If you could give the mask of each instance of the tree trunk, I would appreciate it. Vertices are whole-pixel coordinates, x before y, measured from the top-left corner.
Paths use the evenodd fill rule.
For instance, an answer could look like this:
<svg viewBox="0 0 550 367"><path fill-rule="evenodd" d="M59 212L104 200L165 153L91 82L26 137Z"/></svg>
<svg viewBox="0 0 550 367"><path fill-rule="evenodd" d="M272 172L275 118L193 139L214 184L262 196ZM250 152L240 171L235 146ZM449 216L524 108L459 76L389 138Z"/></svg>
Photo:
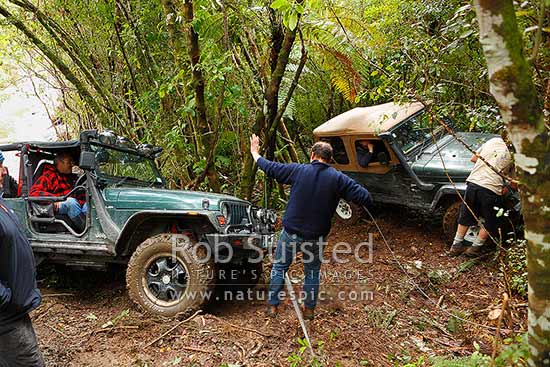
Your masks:
<svg viewBox="0 0 550 367"><path fill-rule="evenodd" d="M77 51L76 46L74 42L63 28L58 25L52 18L42 12L35 6L27 0L21 1L11 0L9 1L25 10L33 13L39 22L52 37L56 43L58 45L62 48L75 64L88 82L94 89L104 102L103 107L107 110L117 113L119 112L112 109L116 108L115 103L109 98L108 94L101 86L97 79L92 74L88 67L85 65Z"/></svg>
<svg viewBox="0 0 550 367"><path fill-rule="evenodd" d="M549 140L545 127L541 107L532 78L531 69L523 55L522 36L518 29L513 0L474 0L480 31L480 39L488 66L491 92L496 100L516 151L514 156L516 165L519 169L521 195L527 245L528 276L529 286L529 314L528 318L530 353L529 366L548 366L550 358L550 228L548 224L550 220L550 213L548 209L550 198L550 166L548 162Z"/></svg>
<svg viewBox="0 0 550 367"><path fill-rule="evenodd" d="M282 137L285 141L288 144L287 149L293 162L298 162L299 158L296 150L294 141L292 140L288 131L285 123L281 120L279 127L279 133L280 131Z"/></svg>
<svg viewBox="0 0 550 367"><path fill-rule="evenodd" d="M207 119L205 99L205 82L200 63L200 59L199 36L193 27L192 23L194 18L193 11L193 0L185 0L184 5L184 15L186 20L189 45L189 55L192 71L192 81L195 95L196 117L197 126L199 133L199 145L202 157L207 160L205 170L205 174L198 177L208 176L210 187L215 191L219 191L220 187L219 182L212 159L209 159L209 152L216 149L216 143L213 138L213 133Z"/></svg>
<svg viewBox="0 0 550 367"><path fill-rule="evenodd" d="M82 81L73 73L69 67L61 58L58 54L47 46L30 30L18 19L14 16L5 8L0 5L0 15L4 16L8 22L24 33L27 38L41 51L46 58L50 60L69 82L75 87L82 98L91 108L97 116L101 119L107 120L104 112L95 99L90 93Z"/></svg>

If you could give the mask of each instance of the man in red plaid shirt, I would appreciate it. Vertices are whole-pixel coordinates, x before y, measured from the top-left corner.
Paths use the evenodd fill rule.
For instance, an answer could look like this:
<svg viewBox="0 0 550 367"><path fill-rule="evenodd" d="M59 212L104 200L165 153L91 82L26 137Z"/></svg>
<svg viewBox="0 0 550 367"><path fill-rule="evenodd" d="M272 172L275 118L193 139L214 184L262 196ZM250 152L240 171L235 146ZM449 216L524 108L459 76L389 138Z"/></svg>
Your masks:
<svg viewBox="0 0 550 367"><path fill-rule="evenodd" d="M42 174L31 187L30 192L30 196L38 197L47 196L63 196L69 193L74 187L77 176L71 172L74 165L74 161L70 154L62 152L56 155L54 162L55 166L49 164L45 164ZM76 223L83 224L82 216L85 216L87 212L87 205L85 201L85 193L80 191L75 193L64 201L54 203L54 212L62 215L66 215Z"/></svg>

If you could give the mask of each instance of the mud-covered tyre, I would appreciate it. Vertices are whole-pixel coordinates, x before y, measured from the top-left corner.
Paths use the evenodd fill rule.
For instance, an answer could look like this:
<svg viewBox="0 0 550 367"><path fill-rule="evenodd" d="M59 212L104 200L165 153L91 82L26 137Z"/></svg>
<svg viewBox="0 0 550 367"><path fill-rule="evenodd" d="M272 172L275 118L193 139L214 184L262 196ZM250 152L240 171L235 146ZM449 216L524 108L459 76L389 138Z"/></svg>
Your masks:
<svg viewBox="0 0 550 367"><path fill-rule="evenodd" d="M213 260L204 247L197 246L189 241L177 241L177 235L171 234L159 234L146 240L137 247L129 262L126 277L126 284L130 298L145 310L153 314L171 317L175 316L184 317L197 310L207 303L213 289L215 280L215 270ZM175 244L177 251L173 251L173 244Z"/></svg>
<svg viewBox="0 0 550 367"><path fill-rule="evenodd" d="M448 245L452 244L455 236L458 224L458 219L462 202L460 201L456 201L447 206L443 215L443 221L442 225L443 233L443 239Z"/></svg>
<svg viewBox="0 0 550 367"><path fill-rule="evenodd" d="M348 202L342 199L341 198L336 209L336 217L338 221L344 224L350 225L354 225L358 223L362 217L364 209L354 203Z"/></svg>

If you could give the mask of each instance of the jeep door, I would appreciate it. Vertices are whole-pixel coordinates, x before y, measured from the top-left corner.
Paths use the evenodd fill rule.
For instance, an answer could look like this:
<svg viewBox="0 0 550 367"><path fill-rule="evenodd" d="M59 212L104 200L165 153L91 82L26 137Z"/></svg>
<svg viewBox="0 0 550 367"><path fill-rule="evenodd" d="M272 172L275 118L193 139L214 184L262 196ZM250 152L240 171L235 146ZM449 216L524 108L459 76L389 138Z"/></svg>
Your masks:
<svg viewBox="0 0 550 367"><path fill-rule="evenodd" d="M401 165L395 153L389 144L378 137L373 135L365 134L366 135L324 137L320 139L328 142L332 145L334 161L332 166L345 173L368 189L373 196L375 202L382 203L400 204L415 207L422 207L425 200L426 194L417 188L410 176ZM363 140L367 140L375 146L373 157L366 167L359 166L357 144Z"/></svg>

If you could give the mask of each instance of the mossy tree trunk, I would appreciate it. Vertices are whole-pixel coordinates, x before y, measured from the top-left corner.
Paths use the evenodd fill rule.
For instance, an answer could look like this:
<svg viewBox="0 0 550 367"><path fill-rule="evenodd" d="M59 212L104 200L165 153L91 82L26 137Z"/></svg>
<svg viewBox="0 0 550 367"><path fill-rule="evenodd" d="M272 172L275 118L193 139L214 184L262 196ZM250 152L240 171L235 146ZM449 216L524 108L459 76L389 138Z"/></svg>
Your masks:
<svg viewBox="0 0 550 367"><path fill-rule="evenodd" d="M192 186L197 186L204 177L208 177L210 186L215 192L220 192L220 185L215 167L213 158L214 156L213 152L216 148L216 142L214 138L214 134L207 118L205 98L205 81L200 63L200 57L199 36L193 27L194 16L193 11L193 0L185 0L183 5L184 15L186 22L187 32L188 36L189 56L192 72L192 83L195 97L196 115L196 129L199 133L197 136L200 156L206 161L203 173L196 178Z"/></svg>
<svg viewBox="0 0 550 367"><path fill-rule="evenodd" d="M302 46L300 62L294 75L293 80L281 106L279 102L279 96L284 75L290 60L290 55L299 31L301 15L298 13L296 26L291 29L282 25L280 16L274 9L268 8L269 14L271 34L271 43L269 53L269 61L270 73L268 78L266 70L259 70L259 74L262 76L259 84L262 88L263 100L263 109L257 113L255 123L252 129L254 133L263 138L261 150L267 159L273 160L276 148L276 137L282 117L299 80L307 58L307 54L302 39ZM257 167L253 164L251 157L247 157L244 162L241 183L241 195L249 199L251 198ZM272 179L268 179L266 184L267 196L264 205L270 206L273 186ZM297 4L303 4L304 0L297 0Z"/></svg>
<svg viewBox="0 0 550 367"><path fill-rule="evenodd" d="M550 366L550 225L550 169L549 136L544 123L544 118L533 80L530 66L523 55L522 34L518 29L513 0L474 0L480 31L480 39L488 66L491 93L496 100L516 151L514 158L518 169L527 244L529 295L529 314L528 318L530 353L529 366Z"/></svg>
<svg viewBox="0 0 550 367"><path fill-rule="evenodd" d="M14 26L25 35L34 46L42 52L42 53L76 89L82 98L90 107L100 120L107 120L107 116L105 115L104 111L89 91L84 83L71 69L63 60L56 51L47 46L43 41L20 20L11 14L6 7L0 5L0 15L6 19L8 23Z"/></svg>

